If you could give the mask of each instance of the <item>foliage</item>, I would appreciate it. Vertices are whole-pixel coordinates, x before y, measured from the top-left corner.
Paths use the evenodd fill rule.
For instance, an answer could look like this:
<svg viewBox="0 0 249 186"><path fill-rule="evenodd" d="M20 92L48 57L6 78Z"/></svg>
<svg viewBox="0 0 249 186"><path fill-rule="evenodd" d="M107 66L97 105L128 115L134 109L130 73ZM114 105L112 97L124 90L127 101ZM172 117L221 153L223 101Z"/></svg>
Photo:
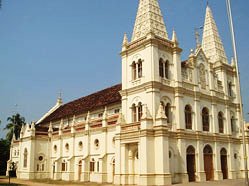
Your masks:
<svg viewBox="0 0 249 186"><path fill-rule="evenodd" d="M9 141L5 139L0 139L0 158L1 156L0 161L0 175L5 175L7 166L7 162L9 159L10 145L10 141Z"/></svg>
<svg viewBox="0 0 249 186"><path fill-rule="evenodd" d="M11 115L13 116L7 118L8 123L4 129L4 130L8 130L7 134L6 135L6 139L10 141L11 141L12 137L13 137L13 133L14 133L17 140L20 136L20 133L22 126L26 124L25 122L25 118L23 117L18 113L14 115Z"/></svg>

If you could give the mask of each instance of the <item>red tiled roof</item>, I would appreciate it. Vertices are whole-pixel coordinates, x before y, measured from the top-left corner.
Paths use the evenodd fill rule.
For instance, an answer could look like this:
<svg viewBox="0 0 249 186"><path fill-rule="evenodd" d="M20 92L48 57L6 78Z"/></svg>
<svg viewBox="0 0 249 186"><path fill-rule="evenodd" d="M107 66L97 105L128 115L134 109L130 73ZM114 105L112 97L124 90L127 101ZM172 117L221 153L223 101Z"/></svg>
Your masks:
<svg viewBox="0 0 249 186"><path fill-rule="evenodd" d="M116 85L97 92L70 102L61 106L42 121L40 124L58 120L62 118L70 117L87 112L87 111L91 111L98 108L104 107L111 104L116 103L121 103L121 94L120 96L119 92L121 89L121 84Z"/></svg>

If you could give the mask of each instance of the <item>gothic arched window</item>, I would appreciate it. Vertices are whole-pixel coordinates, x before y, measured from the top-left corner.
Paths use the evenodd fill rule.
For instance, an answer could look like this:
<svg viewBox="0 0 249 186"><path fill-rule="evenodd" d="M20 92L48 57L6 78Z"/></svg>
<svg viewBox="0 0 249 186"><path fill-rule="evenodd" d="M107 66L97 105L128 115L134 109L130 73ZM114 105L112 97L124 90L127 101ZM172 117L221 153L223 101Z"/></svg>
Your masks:
<svg viewBox="0 0 249 186"><path fill-rule="evenodd" d="M134 61L132 64L132 79L135 80L136 78L136 63Z"/></svg>
<svg viewBox="0 0 249 186"><path fill-rule="evenodd" d="M219 133L224 133L224 125L223 118L223 114L224 113L220 112L218 114L218 121L219 129Z"/></svg>
<svg viewBox="0 0 249 186"><path fill-rule="evenodd" d="M233 96L232 87L232 82L229 82L228 85L228 94L231 98Z"/></svg>
<svg viewBox="0 0 249 186"><path fill-rule="evenodd" d="M236 130L235 119L233 115L230 120L231 124L231 132L236 132Z"/></svg>
<svg viewBox="0 0 249 186"><path fill-rule="evenodd" d="M142 76L142 61L143 60L139 59L138 64L138 78L141 78Z"/></svg>
<svg viewBox="0 0 249 186"><path fill-rule="evenodd" d="M170 103L167 103L165 107L165 114L167 118L167 122L170 123L171 123L171 107Z"/></svg>
<svg viewBox="0 0 249 186"><path fill-rule="evenodd" d="M163 60L162 57L159 61L159 73L160 77L162 77L163 79L164 75L164 67Z"/></svg>
<svg viewBox="0 0 249 186"><path fill-rule="evenodd" d="M26 168L27 168L27 164L28 158L27 159L28 153L28 152L26 148L24 150L24 156L23 167Z"/></svg>
<svg viewBox="0 0 249 186"><path fill-rule="evenodd" d="M205 108L207 107L203 108L202 113L202 117L203 131L209 131L209 112L207 108Z"/></svg>
<svg viewBox="0 0 249 186"><path fill-rule="evenodd" d="M132 106L132 121L135 122L137 121L136 106L134 103Z"/></svg>
<svg viewBox="0 0 249 186"><path fill-rule="evenodd" d="M93 158L90 162L90 172L94 172L95 170L95 160Z"/></svg>
<svg viewBox="0 0 249 186"><path fill-rule="evenodd" d="M165 63L165 78L168 79L169 79L169 63L168 59Z"/></svg>
<svg viewBox="0 0 249 186"><path fill-rule="evenodd" d="M142 104L143 103L139 102L138 107L138 121L141 121L142 113Z"/></svg>
<svg viewBox="0 0 249 186"><path fill-rule="evenodd" d="M185 125L186 129L192 129L192 109L190 105L186 105L185 108Z"/></svg>

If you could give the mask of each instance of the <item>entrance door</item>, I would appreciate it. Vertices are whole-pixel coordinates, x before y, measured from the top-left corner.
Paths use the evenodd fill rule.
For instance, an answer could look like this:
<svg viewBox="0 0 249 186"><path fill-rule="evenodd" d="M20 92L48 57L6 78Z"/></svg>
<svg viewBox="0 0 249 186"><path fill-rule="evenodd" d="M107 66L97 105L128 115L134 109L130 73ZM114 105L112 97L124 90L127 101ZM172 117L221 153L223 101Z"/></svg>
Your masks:
<svg viewBox="0 0 249 186"><path fill-rule="evenodd" d="M204 169L206 176L206 180L208 181L213 180L214 176L213 163L213 155L212 148L208 145L206 145L203 152L204 154Z"/></svg>
<svg viewBox="0 0 249 186"><path fill-rule="evenodd" d="M193 146L189 146L187 149L187 172L188 174L189 182L193 182L196 181L195 176L195 150Z"/></svg>
<svg viewBox="0 0 249 186"><path fill-rule="evenodd" d="M81 181L82 167L82 161L80 159L78 166L78 180Z"/></svg>
<svg viewBox="0 0 249 186"><path fill-rule="evenodd" d="M223 176L223 179L228 179L228 173L227 158L227 152L225 148L222 148L220 152L221 158L220 156L221 162L221 168Z"/></svg>

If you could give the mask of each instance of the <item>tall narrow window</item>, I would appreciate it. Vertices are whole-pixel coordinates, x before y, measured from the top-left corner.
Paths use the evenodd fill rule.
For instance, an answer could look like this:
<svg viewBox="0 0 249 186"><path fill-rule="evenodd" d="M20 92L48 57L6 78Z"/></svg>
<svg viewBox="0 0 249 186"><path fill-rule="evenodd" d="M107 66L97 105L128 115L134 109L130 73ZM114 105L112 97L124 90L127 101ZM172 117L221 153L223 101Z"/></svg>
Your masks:
<svg viewBox="0 0 249 186"><path fill-rule="evenodd" d="M170 103L167 103L165 107L165 114L167 118L167 123L171 123L171 107Z"/></svg>
<svg viewBox="0 0 249 186"><path fill-rule="evenodd" d="M142 61L143 60L139 59L138 64L138 78L141 78L142 76Z"/></svg>
<svg viewBox="0 0 249 186"><path fill-rule="evenodd" d="M61 166L61 171L65 172L66 170L67 172L67 164L65 160L63 160Z"/></svg>
<svg viewBox="0 0 249 186"><path fill-rule="evenodd" d="M27 164L28 158L27 159L28 153L28 152L26 148L25 147L24 154L24 158L23 167L26 168L27 168Z"/></svg>
<svg viewBox="0 0 249 186"><path fill-rule="evenodd" d="M168 59L165 63L165 78L168 79L169 79L169 63Z"/></svg>
<svg viewBox="0 0 249 186"><path fill-rule="evenodd" d="M186 129L192 129L192 109L190 105L187 105L185 108L185 123Z"/></svg>
<svg viewBox="0 0 249 186"><path fill-rule="evenodd" d="M159 61L159 73L160 77L162 77L163 79L164 75L164 69L163 65L164 67L163 61L161 58Z"/></svg>
<svg viewBox="0 0 249 186"><path fill-rule="evenodd" d="M203 131L209 131L209 112L207 108L205 108L207 107L203 108L202 113L202 117Z"/></svg>
<svg viewBox="0 0 249 186"><path fill-rule="evenodd" d="M95 170L95 160L93 158L90 162L90 172L94 172Z"/></svg>
<svg viewBox="0 0 249 186"><path fill-rule="evenodd" d="M224 133L224 125L223 118L223 114L224 113L220 112L218 114L218 121L219 129L219 133Z"/></svg>
<svg viewBox="0 0 249 186"><path fill-rule="evenodd" d="M132 79L135 80L136 78L136 63L134 61L132 64Z"/></svg>
<svg viewBox="0 0 249 186"><path fill-rule="evenodd" d="M232 89L232 82L229 82L228 85L228 94L231 98L233 96Z"/></svg>
<svg viewBox="0 0 249 186"><path fill-rule="evenodd" d="M230 120L231 124L231 130L232 132L236 132L235 119L233 115Z"/></svg>
<svg viewBox="0 0 249 186"><path fill-rule="evenodd" d="M141 101L138 105L138 121L141 121L142 113L142 105Z"/></svg>
<svg viewBox="0 0 249 186"><path fill-rule="evenodd" d="M132 121L135 122L137 121L136 106L134 103L132 106Z"/></svg>

